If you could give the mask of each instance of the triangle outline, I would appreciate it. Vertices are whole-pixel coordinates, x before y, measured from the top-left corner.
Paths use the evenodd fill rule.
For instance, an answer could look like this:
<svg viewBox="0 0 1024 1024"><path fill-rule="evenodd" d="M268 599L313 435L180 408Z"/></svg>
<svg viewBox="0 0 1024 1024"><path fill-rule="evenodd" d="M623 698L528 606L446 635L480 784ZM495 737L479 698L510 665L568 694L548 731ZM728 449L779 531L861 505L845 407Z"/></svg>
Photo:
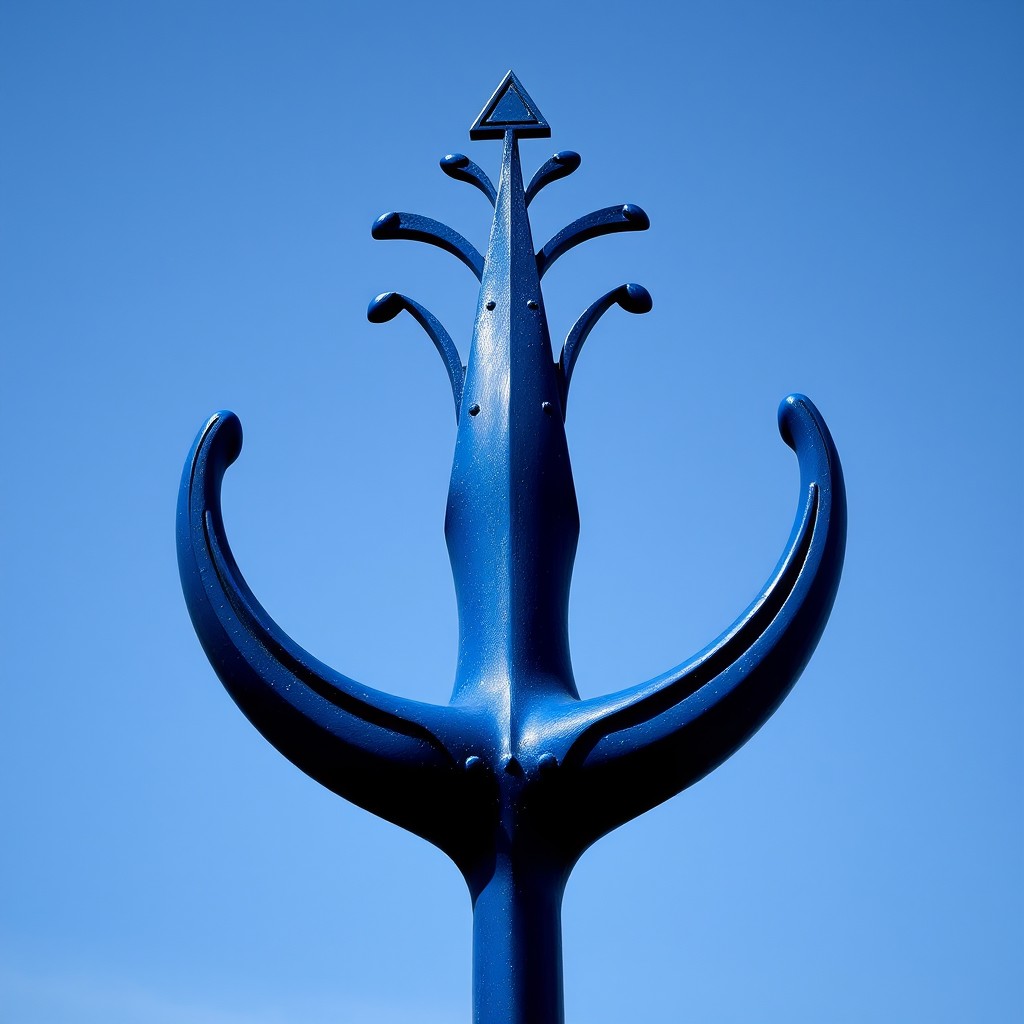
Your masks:
<svg viewBox="0 0 1024 1024"><path fill-rule="evenodd" d="M513 71L509 70L497 88L491 96L470 128L470 138L474 140L502 138L507 131L513 131L516 136L546 138L551 134L550 126ZM507 98L512 98L525 110L527 117L514 120L496 119L495 114Z"/></svg>

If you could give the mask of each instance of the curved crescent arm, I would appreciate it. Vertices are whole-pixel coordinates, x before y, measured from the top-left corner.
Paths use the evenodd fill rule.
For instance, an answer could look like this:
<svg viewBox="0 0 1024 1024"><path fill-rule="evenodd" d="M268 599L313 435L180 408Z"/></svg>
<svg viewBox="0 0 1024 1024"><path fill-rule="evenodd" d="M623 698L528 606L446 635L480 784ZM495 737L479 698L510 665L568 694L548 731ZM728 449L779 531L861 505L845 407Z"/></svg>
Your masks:
<svg viewBox="0 0 1024 1024"><path fill-rule="evenodd" d="M466 785L440 734L454 725L452 709L401 699L363 686L321 664L288 637L259 604L242 577L226 540L221 510L220 489L224 472L241 451L242 427L234 413L216 413L200 432L184 469L177 512L177 549L183 592L195 630L210 661L226 689L255 727L287 758L326 787L349 800L447 849L458 832L455 793Z"/></svg>
<svg viewBox="0 0 1024 1024"><path fill-rule="evenodd" d="M732 627L705 650L673 670L626 691L582 703L562 722L572 735L562 764L576 775L574 794L581 849L612 829L674 795L714 769L757 731L787 695L810 657L825 626L837 590L845 551L846 519L845 488L838 454L822 417L807 397L793 394L782 403L779 413L780 433L796 452L801 470L801 500L788 546L764 590Z"/></svg>
<svg viewBox="0 0 1024 1024"><path fill-rule="evenodd" d="M390 212L379 217L372 226L371 234L374 239L407 239L431 244L452 254L472 270L479 281L483 277L483 256L466 238L443 223L420 215L406 213Z"/></svg>

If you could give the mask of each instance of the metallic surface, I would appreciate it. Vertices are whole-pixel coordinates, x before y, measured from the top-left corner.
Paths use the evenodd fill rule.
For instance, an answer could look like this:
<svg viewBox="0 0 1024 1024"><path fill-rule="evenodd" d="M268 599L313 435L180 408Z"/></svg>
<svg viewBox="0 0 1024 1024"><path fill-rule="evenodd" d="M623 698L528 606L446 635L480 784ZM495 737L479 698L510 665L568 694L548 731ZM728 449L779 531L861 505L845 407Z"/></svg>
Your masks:
<svg viewBox="0 0 1024 1024"><path fill-rule="evenodd" d="M241 450L241 426L233 413L216 413L201 430L184 470L178 508L178 556L185 598L199 639L228 692L262 734L301 769L341 796L427 839L449 854L466 879L474 906L473 1005L477 1024L556 1024L562 1020L560 903L569 872L582 853L602 835L681 791L720 764L758 729L783 700L810 657L827 619L839 581L845 545L845 492L838 456L822 417L805 396L789 396L779 410L779 430L799 459L800 481L796 518L789 541L765 588L727 631L694 657L643 684L598 699L579 699L568 644L568 597L580 523L563 423L572 368L599 316L616 304L635 314L651 309L651 297L638 285L623 285L599 299L576 321L556 361L551 347L539 279L552 262L577 244L605 233L648 228L647 215L632 204L612 206L575 221L536 252L526 206L541 189L580 166L576 153L556 153L524 188L517 140L551 134L536 105L510 71L472 126L471 138L501 138L504 148L497 189L478 166L457 153L440 162L445 174L478 188L495 207L485 255L444 224L408 213L387 213L374 224L373 237L423 240L456 255L480 280L476 322L466 367L442 324L415 301L389 291L370 303L369 320L383 323L407 309L423 327L445 362L454 398L458 427L445 527L459 613L459 653L453 696L447 706L418 703L369 688L318 662L280 630L250 592L228 547L219 501L222 477Z"/></svg>

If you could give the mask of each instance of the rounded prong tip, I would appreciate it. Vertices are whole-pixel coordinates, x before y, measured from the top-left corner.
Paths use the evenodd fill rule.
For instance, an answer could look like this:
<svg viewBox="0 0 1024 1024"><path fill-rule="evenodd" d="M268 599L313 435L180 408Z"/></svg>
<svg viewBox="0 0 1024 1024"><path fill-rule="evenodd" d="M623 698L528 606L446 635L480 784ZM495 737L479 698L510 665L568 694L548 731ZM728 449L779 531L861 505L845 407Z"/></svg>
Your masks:
<svg viewBox="0 0 1024 1024"><path fill-rule="evenodd" d="M640 207L634 204L625 204L622 208L623 217L630 222L646 228L650 226L649 218L645 211Z"/></svg>
<svg viewBox="0 0 1024 1024"><path fill-rule="evenodd" d="M377 218L372 227L371 232L372 237L377 238L382 237L382 233L398 227L400 222L400 215L396 212L390 212L384 214Z"/></svg>
<svg viewBox="0 0 1024 1024"><path fill-rule="evenodd" d="M469 164L469 157L460 153L452 153L444 156L440 161L440 166L445 170L452 168L462 168Z"/></svg>
<svg viewBox="0 0 1024 1024"><path fill-rule="evenodd" d="M653 300L648 290L641 285L634 283L630 283L623 286L619 301L620 306L629 313L640 314L648 312L653 308Z"/></svg>
<svg viewBox="0 0 1024 1024"><path fill-rule="evenodd" d="M367 311L367 319L372 323L383 323L395 318L404 307L403 297L399 293L392 291L388 291L378 295L369 303Z"/></svg>
<svg viewBox="0 0 1024 1024"><path fill-rule="evenodd" d="M555 754L546 751L539 759L538 764L540 770L542 774L547 775L551 774L554 770L558 768L558 760Z"/></svg>
<svg viewBox="0 0 1024 1024"><path fill-rule="evenodd" d="M575 170L581 165L581 158L580 154L573 151L558 151L553 155L552 159L562 166Z"/></svg>

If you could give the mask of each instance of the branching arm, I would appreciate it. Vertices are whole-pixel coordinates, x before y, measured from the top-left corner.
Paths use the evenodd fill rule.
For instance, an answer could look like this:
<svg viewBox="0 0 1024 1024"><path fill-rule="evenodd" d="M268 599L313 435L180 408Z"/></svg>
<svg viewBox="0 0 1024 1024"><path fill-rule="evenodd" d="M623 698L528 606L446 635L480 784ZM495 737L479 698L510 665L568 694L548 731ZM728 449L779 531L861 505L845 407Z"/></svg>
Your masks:
<svg viewBox="0 0 1024 1024"><path fill-rule="evenodd" d="M444 363L450 380L455 406L456 422L459 418L465 379L465 370L456 347L446 330L430 312L417 302L399 293L387 292L379 295L370 303L367 313L368 320L373 323L385 323L396 317L403 309L408 311L423 328L434 344Z"/></svg>
<svg viewBox="0 0 1024 1024"><path fill-rule="evenodd" d="M415 214L392 212L383 215L375 221L371 233L374 239L405 239L423 242L436 246L456 256L473 271L478 280L482 278L483 258L476 248L465 238L443 223Z"/></svg>
<svg viewBox="0 0 1024 1024"><path fill-rule="evenodd" d="M561 151L554 154L546 163L542 165L534 175L526 189L525 200L528 207L542 189L552 182L572 174L581 165L581 158L579 154L572 151Z"/></svg>
<svg viewBox="0 0 1024 1024"><path fill-rule="evenodd" d="M443 172L451 178L472 184L482 192L493 206L496 200L496 191L488 176L478 165L463 154L456 153L447 155L441 159L440 166Z"/></svg>
<svg viewBox="0 0 1024 1024"><path fill-rule="evenodd" d="M563 345L559 360L559 367L563 392L562 408L565 409L572 372L583 345L593 328L606 311L616 304L628 312L636 314L647 313L652 307L653 303L650 295L645 288L637 284L624 284L607 293L588 307L572 327Z"/></svg>
<svg viewBox="0 0 1024 1024"><path fill-rule="evenodd" d="M590 239L607 234L625 231L646 230L650 225L649 218L639 206L627 204L605 208L578 219L556 234L537 255L538 272L542 277L554 262L568 250Z"/></svg>

